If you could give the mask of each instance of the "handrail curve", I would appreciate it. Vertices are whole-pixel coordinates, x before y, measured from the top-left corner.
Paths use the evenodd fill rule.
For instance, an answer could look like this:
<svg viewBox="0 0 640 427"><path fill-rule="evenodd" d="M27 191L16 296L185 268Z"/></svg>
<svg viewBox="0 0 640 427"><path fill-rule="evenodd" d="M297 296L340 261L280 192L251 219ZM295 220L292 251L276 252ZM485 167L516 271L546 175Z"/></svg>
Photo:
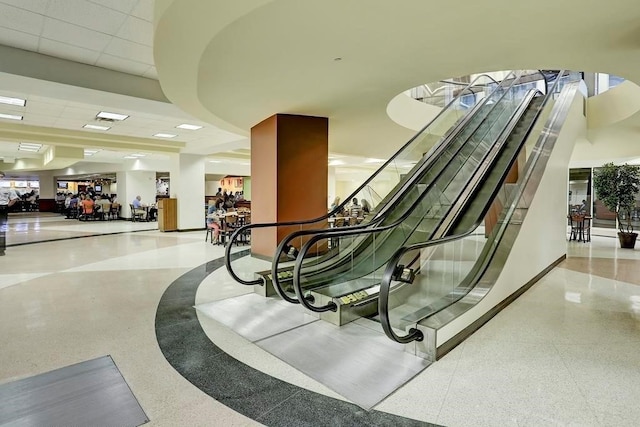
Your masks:
<svg viewBox="0 0 640 427"><path fill-rule="evenodd" d="M304 220L280 222L262 223L256 223L248 224L236 230L231 236L225 250L225 267L234 280L244 285L250 286L263 284L262 279L249 280L245 280L239 277L232 268L230 255L233 244L242 234L246 233L251 229L281 226L290 226L310 224L322 221L342 211L349 201L357 195L380 173L390 164L426 130L430 125L441 117L462 95L458 95L450 102L427 124L421 129L401 147L384 163L354 191L332 210L327 213L315 218ZM487 79L498 85L500 84L488 74L480 74L474 81L468 84L467 87L477 85L480 79ZM279 252L274 255L274 257L279 257Z"/></svg>
<svg viewBox="0 0 640 427"><path fill-rule="evenodd" d="M326 232L317 234L307 241L300 251L296 259L293 276L294 289L298 299L308 310L316 312L335 311L337 308L336 304L332 302L320 307L312 305L311 301L304 299L304 295L300 278L302 266L305 256L314 244L323 239L330 237L331 233L342 237L343 236L370 234L385 231L398 226L401 223L410 215L417 204L421 203L423 197L419 197L405 213L401 217L391 224L385 226L363 230L353 228L349 230L341 230L332 233ZM523 98L522 105L513 112L504 130L497 136L495 146L502 146L510 134L511 131L520 117L526 106ZM506 91L495 104L497 105L506 95ZM508 88L515 86L518 80L516 78ZM488 150L483 159L491 154L491 150ZM533 92L530 96L529 101L533 96ZM422 194L427 194L427 190ZM447 220L444 217L442 221Z"/></svg>
<svg viewBox="0 0 640 427"><path fill-rule="evenodd" d="M462 239L473 233L482 222L484 215L479 215L479 219L464 232L432 240L425 242L421 242L398 248L388 262L382 277L378 299L380 322L387 337L396 342L405 344L415 340L420 342L423 338L422 332L415 328L410 328L407 335L401 336L396 334L391 325L389 314L389 296L394 273L398 264L405 254L412 251L446 243L453 241ZM561 79L558 77L551 87L547 89L543 102L538 108L536 115L536 120L552 96ZM495 191L491 198L495 198L500 186ZM534 120L527 131L530 132L533 126ZM564 71L563 69L559 75L563 75Z"/></svg>

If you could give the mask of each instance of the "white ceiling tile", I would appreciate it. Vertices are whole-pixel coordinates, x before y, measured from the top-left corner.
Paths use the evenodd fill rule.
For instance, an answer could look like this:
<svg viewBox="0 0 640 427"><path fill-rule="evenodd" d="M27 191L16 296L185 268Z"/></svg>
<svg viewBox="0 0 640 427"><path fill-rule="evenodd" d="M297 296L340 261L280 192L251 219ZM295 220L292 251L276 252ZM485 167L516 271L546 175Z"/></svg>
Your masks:
<svg viewBox="0 0 640 427"><path fill-rule="evenodd" d="M151 66L143 75L143 76L148 78L158 80L158 76L156 67L155 66Z"/></svg>
<svg viewBox="0 0 640 427"><path fill-rule="evenodd" d="M108 35L54 19L46 18L42 35L42 37L64 43L92 50L103 51L111 39Z"/></svg>
<svg viewBox="0 0 640 427"><path fill-rule="evenodd" d="M140 0L136 6L130 14L134 16L152 23L153 21L154 0Z"/></svg>
<svg viewBox="0 0 640 427"><path fill-rule="evenodd" d="M153 46L153 26L150 22L131 16L129 16L116 35L117 37L148 46Z"/></svg>
<svg viewBox="0 0 640 427"><path fill-rule="evenodd" d="M25 115L23 122L24 124L36 126L53 126L57 118L52 116L29 113Z"/></svg>
<svg viewBox="0 0 640 427"><path fill-rule="evenodd" d="M138 0L106 0L108 1L100 0L88 0L92 3L98 4L124 13L129 14L136 5Z"/></svg>
<svg viewBox="0 0 640 427"><path fill-rule="evenodd" d="M27 50L33 51L37 51L39 37L35 35L13 30L8 28L0 27L0 44Z"/></svg>
<svg viewBox="0 0 640 427"><path fill-rule="evenodd" d="M51 0L47 15L51 17L96 31L111 35L115 34L127 18L126 14L117 11L97 4L84 1L56 0Z"/></svg>
<svg viewBox="0 0 640 427"><path fill-rule="evenodd" d="M40 14L45 15L49 0L0 0L0 3L11 5L16 7L34 12Z"/></svg>
<svg viewBox="0 0 640 427"><path fill-rule="evenodd" d="M127 59L141 63L144 63L150 65L154 65L153 52L153 47L147 46L117 38L113 38L105 50L104 53L121 58ZM146 72L147 68L140 73Z"/></svg>
<svg viewBox="0 0 640 427"><path fill-rule="evenodd" d="M4 104L0 104L0 113L9 114L20 115L24 115L26 108L21 106L15 106Z"/></svg>
<svg viewBox="0 0 640 427"><path fill-rule="evenodd" d="M149 65L109 55L102 54L96 63L96 66L102 67L135 75L141 75L148 69Z"/></svg>
<svg viewBox="0 0 640 427"><path fill-rule="evenodd" d="M39 52L48 55L56 57L93 65L99 57L100 52L59 42L52 40L42 38L40 42Z"/></svg>
<svg viewBox="0 0 640 427"><path fill-rule="evenodd" d="M61 116L68 119L93 120L98 112L93 108L89 109L85 108L79 108L71 106L68 106L63 109Z"/></svg>
<svg viewBox="0 0 640 427"><path fill-rule="evenodd" d="M0 3L0 27L3 27L24 32L35 35L40 35L43 27L44 20L44 16L33 12Z"/></svg>

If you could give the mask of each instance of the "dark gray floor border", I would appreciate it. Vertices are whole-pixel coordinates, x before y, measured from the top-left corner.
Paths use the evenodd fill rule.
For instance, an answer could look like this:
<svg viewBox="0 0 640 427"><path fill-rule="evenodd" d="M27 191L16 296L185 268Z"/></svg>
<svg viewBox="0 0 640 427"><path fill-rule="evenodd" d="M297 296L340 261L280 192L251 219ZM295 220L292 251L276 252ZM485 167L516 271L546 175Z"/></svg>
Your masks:
<svg viewBox="0 0 640 427"><path fill-rule="evenodd" d="M117 232L101 233L97 233L78 236L66 237L25 242L9 244L6 244L6 247L15 247L43 243L71 240L84 238L106 236L122 234L141 232L158 231L157 229L149 229L145 230L130 230Z"/></svg>
<svg viewBox="0 0 640 427"><path fill-rule="evenodd" d="M155 322L157 340L161 350L168 362L186 379L208 395L237 412L267 426L435 426L431 424L378 411L366 411L356 405L315 393L270 376L243 363L226 354L207 337L200 325L194 308L196 292L201 282L214 271L224 266L224 258L218 258L197 267L178 278L167 288L158 305ZM232 254L234 260L249 255L249 249Z"/></svg>

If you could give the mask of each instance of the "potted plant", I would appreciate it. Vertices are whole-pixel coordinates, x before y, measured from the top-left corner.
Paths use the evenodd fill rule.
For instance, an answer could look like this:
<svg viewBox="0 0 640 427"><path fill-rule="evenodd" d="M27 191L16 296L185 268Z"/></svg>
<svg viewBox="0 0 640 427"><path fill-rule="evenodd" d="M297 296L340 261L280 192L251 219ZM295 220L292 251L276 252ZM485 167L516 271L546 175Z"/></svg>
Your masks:
<svg viewBox="0 0 640 427"><path fill-rule="evenodd" d="M622 248L634 248L636 239L638 234L633 232L633 227L631 223L632 213L636 205L636 195L640 190L640 167L626 164L622 165L615 165L612 163L607 163L594 173L594 186L597 196L608 209L616 213L619 229L618 236Z"/></svg>

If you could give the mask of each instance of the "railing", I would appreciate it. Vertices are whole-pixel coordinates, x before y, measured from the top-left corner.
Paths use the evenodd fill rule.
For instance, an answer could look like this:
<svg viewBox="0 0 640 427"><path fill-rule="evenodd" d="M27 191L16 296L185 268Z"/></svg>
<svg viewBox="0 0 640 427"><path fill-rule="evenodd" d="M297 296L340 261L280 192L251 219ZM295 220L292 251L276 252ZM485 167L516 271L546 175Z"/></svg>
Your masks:
<svg viewBox="0 0 640 427"><path fill-rule="evenodd" d="M555 137L543 132L533 153L525 167L525 172L516 189L507 190L500 185L494 190L493 199L501 193L498 200L502 200L507 207L499 227L495 229L490 238L484 245L478 259L466 259L470 254L464 249L465 240L475 232L482 222L483 215L465 231L455 235L399 248L387 264L383 275L378 298L380 320L386 335L391 339L400 343L406 343L416 340L422 340L422 334L416 327L410 327L406 335L399 335L393 330L416 323L427 316L431 316L458 302L472 291L480 279L487 280L483 275L488 265L495 253L509 223L536 167L540 168L538 161L543 151L550 151L546 145L549 140L555 141ZM418 290L409 290L412 285L407 285L398 280L396 273L403 259L421 263L416 270L424 274L429 273L422 266L422 261L435 263L452 262L451 253L465 258L454 263L459 270L450 274L452 283L456 283L447 294L425 305L424 309L410 315L405 314L399 323L404 323L394 329L390 316L390 294L396 294L396 305L404 299L413 301L421 297ZM557 78L547 93L536 114L540 114L561 84L562 78ZM556 123L561 106L555 105L553 116L548 122ZM475 292L474 301L479 301L491 287L486 285L484 292ZM392 289L392 281L396 281L396 288ZM471 238L468 243L475 244ZM447 272L442 273L438 270L445 277ZM444 317L451 318L453 314Z"/></svg>
<svg viewBox="0 0 640 427"><path fill-rule="evenodd" d="M301 273L303 264L310 249L320 241L324 239L334 238L337 236L341 237L375 235L394 229L400 226L414 212L417 205L423 203L424 194L428 194L428 188L422 196L417 198L409 209L408 209L397 219L390 224L374 228L343 230L333 230L314 235L305 243L298 256L294 267L293 280L294 288L298 300L307 308L312 311L320 312L332 310L336 310L336 305L331 301L322 306L314 306L310 300L305 297L302 287ZM501 144L508 136L511 129L509 128L505 131L504 125L496 121L497 126L499 126L497 137L497 144ZM474 159L483 164L492 161L486 156L498 156L499 148L492 150L488 150L482 159ZM517 86L517 79L514 79L512 83L502 95L495 101L494 106L499 105L501 100L508 94L511 89ZM508 122L513 122L516 115L519 119L524 107L524 103L518 109L508 116ZM382 265L386 264L387 259L373 261ZM369 266L369 272L375 272L377 267L375 266ZM376 245L375 236L372 243L370 239L365 242L372 245ZM317 273L313 269L315 263L310 263L312 273ZM506 109L499 112L499 117L505 112L510 110ZM439 193L435 198L440 200L443 193ZM374 258L379 255L374 253L370 258ZM445 222L449 218L440 218ZM455 208L455 203L448 205ZM363 240L355 243L362 244ZM409 230L409 235L414 231ZM506 131L506 136L502 136ZM474 167L472 162L470 167Z"/></svg>
<svg viewBox="0 0 640 427"><path fill-rule="evenodd" d="M326 225L326 220L342 211L353 198L361 198L366 197L372 200L378 179L386 183L389 179L389 175L394 176L401 185L405 170L411 174L407 167L419 168L419 159L428 158L436 151L438 146L437 142L446 138L449 133L445 133L443 138L439 133L443 127L448 129L456 122L466 115L466 111L456 110L453 106L458 101L457 97L429 123L403 146L348 197L326 214L316 218L299 221L276 222L268 223L254 223L243 226L234 232L229 241L225 253L225 265L229 273L235 280L244 285L259 285L263 283L262 279L246 280L240 277L233 269L230 256L232 246L239 236L256 229L278 227L285 227L289 230L296 227L300 229L316 228L321 225ZM488 85L497 84L494 80L486 76L480 76L472 84L479 87L481 79L488 81ZM277 251L273 258L278 258L282 253ZM381 205L385 204L388 200L386 198L382 200Z"/></svg>
<svg viewBox="0 0 640 427"><path fill-rule="evenodd" d="M448 144L459 134L462 129L468 130L467 122L475 117L475 111L468 115L453 128L445 139L420 166L402 186L387 197L388 201L374 216L372 220L357 226L349 227L350 230L363 230L377 225L386 219L386 212L402 200L407 191L415 186L415 182L419 180L423 173L430 168L443 152L448 149ZM321 229L301 230L290 234L281 241L276 252L278 254L292 246L291 242L295 239L300 239L299 247L304 245L304 237L321 233L326 233L338 235L345 229ZM299 298L288 295L281 285L278 273L280 268L279 259L275 258L272 264L272 283L276 292L286 301L293 303L298 303ZM498 101L492 98L500 89L506 90L502 85L506 84L510 87L515 85L516 79L505 79L505 83L499 84L497 89L473 109L478 110L488 101ZM487 114L480 119L484 120L498 103L495 102L491 109L483 113ZM482 121L470 130L475 131L484 122ZM412 206L406 213L408 214L416 206ZM464 148L460 146L455 154ZM449 153L450 157L456 155ZM419 197L416 203L420 202ZM308 307L312 305L304 304Z"/></svg>

